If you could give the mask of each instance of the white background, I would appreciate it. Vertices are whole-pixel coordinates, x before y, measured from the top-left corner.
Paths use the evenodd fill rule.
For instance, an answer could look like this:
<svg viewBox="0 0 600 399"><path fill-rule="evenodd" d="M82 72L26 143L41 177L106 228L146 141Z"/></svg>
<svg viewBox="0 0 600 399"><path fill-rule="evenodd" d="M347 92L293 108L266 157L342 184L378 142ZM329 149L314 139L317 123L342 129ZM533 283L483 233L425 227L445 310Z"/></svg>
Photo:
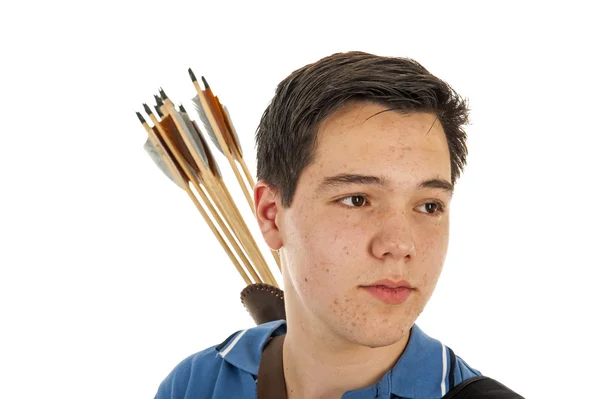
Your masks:
<svg viewBox="0 0 600 399"><path fill-rule="evenodd" d="M243 283L188 198L159 172L141 148L147 136L134 114L161 86L172 99L187 106L195 93L186 68L206 77L220 99L230 110L251 170L255 170L253 133L277 83L295 69L334 52L352 50L415 58L470 99L469 160L453 201L450 250L437 291L418 323L427 333L443 341L471 365L530 398L600 398L598 391L598 229L599 63L597 58L600 33L594 6L573 1L528 3L451 2L416 6L414 2L238 2L77 2L55 1L3 4L0 16L1 50L0 239L0 398L153 398L159 383L180 360L253 324L238 299Z"/></svg>

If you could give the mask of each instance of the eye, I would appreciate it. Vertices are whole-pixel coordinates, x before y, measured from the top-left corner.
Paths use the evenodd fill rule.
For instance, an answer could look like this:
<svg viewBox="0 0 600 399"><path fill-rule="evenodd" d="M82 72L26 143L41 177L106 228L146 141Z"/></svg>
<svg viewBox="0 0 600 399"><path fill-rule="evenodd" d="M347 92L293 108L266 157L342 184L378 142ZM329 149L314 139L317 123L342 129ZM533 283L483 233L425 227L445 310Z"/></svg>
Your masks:
<svg viewBox="0 0 600 399"><path fill-rule="evenodd" d="M349 207L361 207L368 203L368 202L365 196L361 195L351 195L353 196L349 196L339 199L338 201Z"/></svg>
<svg viewBox="0 0 600 399"><path fill-rule="evenodd" d="M437 210L437 214L440 214L445 212L445 208L443 204L441 202L435 201L433 202L429 202L419 206L418 208L420 208L424 209L424 213L431 215L435 215Z"/></svg>

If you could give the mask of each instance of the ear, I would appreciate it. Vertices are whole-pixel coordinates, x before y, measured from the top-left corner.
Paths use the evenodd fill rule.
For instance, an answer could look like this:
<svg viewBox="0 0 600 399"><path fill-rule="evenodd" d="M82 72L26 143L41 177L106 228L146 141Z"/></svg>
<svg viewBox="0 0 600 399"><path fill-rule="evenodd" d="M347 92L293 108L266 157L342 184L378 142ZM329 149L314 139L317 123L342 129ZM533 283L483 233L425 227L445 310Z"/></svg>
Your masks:
<svg viewBox="0 0 600 399"><path fill-rule="evenodd" d="M256 184L254 190L254 200L256 217L263 237L269 248L275 251L282 247L283 243L277 220L278 213L282 208L279 199L279 195L276 190L260 179Z"/></svg>

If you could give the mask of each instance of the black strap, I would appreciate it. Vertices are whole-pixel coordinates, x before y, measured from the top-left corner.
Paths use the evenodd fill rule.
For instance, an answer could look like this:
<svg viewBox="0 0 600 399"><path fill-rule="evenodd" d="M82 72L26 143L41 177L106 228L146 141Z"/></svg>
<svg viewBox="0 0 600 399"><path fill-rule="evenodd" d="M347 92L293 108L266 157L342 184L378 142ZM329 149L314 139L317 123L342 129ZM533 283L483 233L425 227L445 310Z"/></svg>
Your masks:
<svg viewBox="0 0 600 399"><path fill-rule="evenodd" d="M450 391L442 399L525 399L497 381L488 377L480 376L473 377L463 381L456 386L454 377L456 364L456 357L452 349L448 347L450 357L449 384Z"/></svg>
<svg viewBox="0 0 600 399"><path fill-rule="evenodd" d="M448 392L442 399L525 399L525 398L511 390L499 382L488 377L479 376L468 379L462 382Z"/></svg>

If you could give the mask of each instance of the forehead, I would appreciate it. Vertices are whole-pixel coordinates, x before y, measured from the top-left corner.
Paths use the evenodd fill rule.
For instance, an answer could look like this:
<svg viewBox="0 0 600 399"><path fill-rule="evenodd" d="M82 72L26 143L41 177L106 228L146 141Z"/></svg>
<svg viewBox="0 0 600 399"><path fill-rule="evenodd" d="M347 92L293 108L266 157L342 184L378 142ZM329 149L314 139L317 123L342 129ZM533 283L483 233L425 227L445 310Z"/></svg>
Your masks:
<svg viewBox="0 0 600 399"><path fill-rule="evenodd" d="M375 136L384 132L391 133L398 138L404 140L420 140L431 138L429 134L435 122L439 130L443 131L434 113L426 112L406 112L375 103L367 102L353 102L344 105L330 115L318 127L318 137L320 141L344 135L361 134L363 140L367 141Z"/></svg>
<svg viewBox="0 0 600 399"><path fill-rule="evenodd" d="M322 122L318 129L316 150L314 164L323 173L339 172L341 168L347 172L360 172L407 171L417 169L426 174L437 174L450 179L450 157L446 138L442 127L433 113L410 113L400 112L378 104L362 102L345 105Z"/></svg>

